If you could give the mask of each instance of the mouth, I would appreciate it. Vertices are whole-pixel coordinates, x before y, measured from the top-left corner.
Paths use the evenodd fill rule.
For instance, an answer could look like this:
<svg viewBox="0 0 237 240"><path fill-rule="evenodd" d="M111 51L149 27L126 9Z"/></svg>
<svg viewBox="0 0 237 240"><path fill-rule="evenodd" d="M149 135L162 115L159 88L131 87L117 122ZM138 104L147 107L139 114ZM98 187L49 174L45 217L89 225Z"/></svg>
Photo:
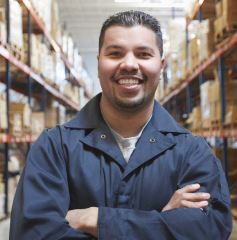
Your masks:
<svg viewBox="0 0 237 240"><path fill-rule="evenodd" d="M128 86L135 86L143 83L144 81L143 79L136 77L126 76L124 76L120 78L117 78L116 83L120 85L126 86L130 87Z"/></svg>
<svg viewBox="0 0 237 240"><path fill-rule="evenodd" d="M116 82L120 85L132 86L133 85L138 85L140 81L137 79L121 79Z"/></svg>

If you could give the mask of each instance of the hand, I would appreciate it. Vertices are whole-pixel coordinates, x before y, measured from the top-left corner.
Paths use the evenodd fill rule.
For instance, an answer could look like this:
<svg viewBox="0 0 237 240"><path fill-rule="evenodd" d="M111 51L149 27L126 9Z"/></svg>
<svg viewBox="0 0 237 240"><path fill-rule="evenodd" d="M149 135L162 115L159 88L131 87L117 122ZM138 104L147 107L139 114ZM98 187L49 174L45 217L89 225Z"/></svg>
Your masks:
<svg viewBox="0 0 237 240"><path fill-rule="evenodd" d="M66 214L66 219L69 223L70 226L75 229L80 230L86 233L90 234L95 237L97 237L97 232L98 212L98 208L96 207L89 207L91 208L83 209L76 209L68 211L67 216Z"/></svg>
<svg viewBox="0 0 237 240"><path fill-rule="evenodd" d="M198 184L191 184L193 185L188 185L176 191L175 192L168 203L162 210L162 212L165 211L177 208L203 208L207 206L208 204L208 199L210 198L210 194L208 193L200 192L196 192L200 187L200 185Z"/></svg>

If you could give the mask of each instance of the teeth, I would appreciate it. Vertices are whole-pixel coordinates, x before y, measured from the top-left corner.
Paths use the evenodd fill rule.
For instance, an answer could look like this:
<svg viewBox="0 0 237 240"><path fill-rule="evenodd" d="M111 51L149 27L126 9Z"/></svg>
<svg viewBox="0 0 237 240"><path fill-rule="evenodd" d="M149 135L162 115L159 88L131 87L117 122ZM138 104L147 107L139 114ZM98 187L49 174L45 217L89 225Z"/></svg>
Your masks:
<svg viewBox="0 0 237 240"><path fill-rule="evenodd" d="M135 79L122 79L118 81L119 84L124 85L134 85L139 84L139 81Z"/></svg>

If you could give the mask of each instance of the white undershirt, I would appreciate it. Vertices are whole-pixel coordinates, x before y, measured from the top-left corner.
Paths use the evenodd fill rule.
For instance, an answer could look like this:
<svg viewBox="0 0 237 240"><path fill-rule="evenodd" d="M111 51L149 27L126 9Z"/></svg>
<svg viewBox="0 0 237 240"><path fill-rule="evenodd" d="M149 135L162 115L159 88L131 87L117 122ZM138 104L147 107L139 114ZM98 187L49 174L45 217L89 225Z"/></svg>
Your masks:
<svg viewBox="0 0 237 240"><path fill-rule="evenodd" d="M115 131L108 125L117 142L122 153L127 163L129 161L130 157L131 156L133 152L136 147L136 144L142 133L144 129L148 123L150 121L151 117L149 119L143 127L137 136L130 137L126 138L123 137Z"/></svg>

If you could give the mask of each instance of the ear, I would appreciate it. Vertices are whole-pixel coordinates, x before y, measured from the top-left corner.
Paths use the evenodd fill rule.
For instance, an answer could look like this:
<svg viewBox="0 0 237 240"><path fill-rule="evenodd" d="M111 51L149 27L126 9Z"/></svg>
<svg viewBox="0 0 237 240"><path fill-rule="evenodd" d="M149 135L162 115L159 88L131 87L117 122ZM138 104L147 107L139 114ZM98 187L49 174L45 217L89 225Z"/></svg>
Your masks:
<svg viewBox="0 0 237 240"><path fill-rule="evenodd" d="M166 64L166 59L163 57L162 56L161 63L161 69L165 69L164 68Z"/></svg>
<svg viewBox="0 0 237 240"><path fill-rule="evenodd" d="M97 76L99 79L99 53L97 56Z"/></svg>

